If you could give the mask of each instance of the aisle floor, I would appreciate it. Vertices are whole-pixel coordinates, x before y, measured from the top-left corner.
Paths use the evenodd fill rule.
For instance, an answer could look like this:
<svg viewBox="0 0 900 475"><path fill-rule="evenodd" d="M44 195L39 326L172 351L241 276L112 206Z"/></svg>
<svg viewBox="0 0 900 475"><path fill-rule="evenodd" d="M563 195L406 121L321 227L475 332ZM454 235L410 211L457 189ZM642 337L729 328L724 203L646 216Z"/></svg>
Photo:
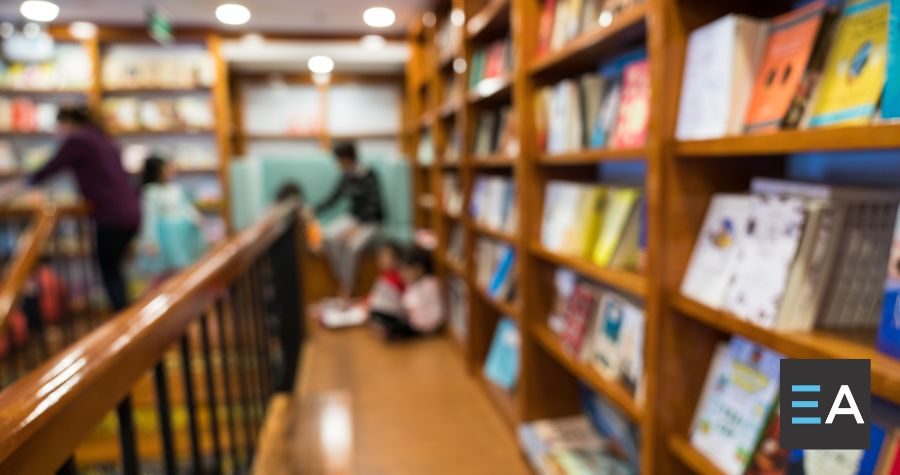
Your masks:
<svg viewBox="0 0 900 475"><path fill-rule="evenodd" d="M399 344L386 344L362 328L334 332L316 329L305 350L299 392L301 409L300 424L307 436L302 437L300 460L308 461L306 473L349 473L361 475L480 475L513 475L530 473L518 450L513 433L495 409L482 388L467 374L458 350L448 338L435 338ZM340 424L342 410L348 423L348 431L323 426L323 421L330 418L330 424ZM328 447L328 438L346 447Z"/></svg>

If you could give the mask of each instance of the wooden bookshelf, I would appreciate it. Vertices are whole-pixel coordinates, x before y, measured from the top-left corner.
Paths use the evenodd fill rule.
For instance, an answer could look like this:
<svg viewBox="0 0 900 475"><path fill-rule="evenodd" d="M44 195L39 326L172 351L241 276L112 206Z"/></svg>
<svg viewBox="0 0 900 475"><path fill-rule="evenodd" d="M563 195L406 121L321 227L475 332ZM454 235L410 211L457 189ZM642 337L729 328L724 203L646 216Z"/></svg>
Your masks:
<svg viewBox="0 0 900 475"><path fill-rule="evenodd" d="M647 152L643 147L638 149L607 149L585 150L556 154L542 154L537 157L537 162L543 166L562 166L585 165L592 165L605 162L628 161L641 161L645 160Z"/></svg>
<svg viewBox="0 0 900 475"><path fill-rule="evenodd" d="M724 473L713 464L702 454L693 447L688 440L680 436L671 436L668 441L668 445L669 449L680 462L694 473L702 475L724 475Z"/></svg>
<svg viewBox="0 0 900 475"><path fill-rule="evenodd" d="M602 375L589 365L577 359L566 351L559 342L559 337L555 334L545 325L536 325L531 328L535 338L540 345L560 364L598 393L604 395L633 420L639 421L643 415L639 405L627 389L617 382L611 381Z"/></svg>
<svg viewBox="0 0 900 475"><path fill-rule="evenodd" d="M511 76L492 78L482 80L475 89L470 91L467 95L468 103L474 105L487 106L496 105L496 104L509 101L512 93L512 88L513 82Z"/></svg>
<svg viewBox="0 0 900 475"><path fill-rule="evenodd" d="M521 321L520 317L519 306L514 303L495 298L488 293L487 290L473 282L473 286L476 290L476 293L483 301L485 303L494 309L499 315L506 316L518 322Z"/></svg>
<svg viewBox="0 0 900 475"><path fill-rule="evenodd" d="M143 87L137 87L133 88L106 88L102 91L106 95L177 95L200 94L208 94L213 90L209 87L170 88L162 87L151 88Z"/></svg>
<svg viewBox="0 0 900 475"><path fill-rule="evenodd" d="M466 27L466 35L470 41L479 41L487 37L495 37L505 32L508 28L509 24L510 0L489 0L487 4L474 14L468 21Z"/></svg>
<svg viewBox="0 0 900 475"><path fill-rule="evenodd" d="M764 134L729 137L719 139L691 141L677 141L676 146L677 155L684 157L698 157L721 158L736 156L782 155L794 153L889 149L900 148L900 124L883 124L866 126L825 128L801 130L790 130Z"/></svg>
<svg viewBox="0 0 900 475"><path fill-rule="evenodd" d="M457 262L447 256L445 259L445 264L450 271L458 277L465 278L466 274L465 267L462 263Z"/></svg>
<svg viewBox="0 0 900 475"><path fill-rule="evenodd" d="M46 96L50 97L67 96L83 96L89 94L89 91L84 89L32 89L24 88L20 89L16 88L5 88L0 90L0 96Z"/></svg>
<svg viewBox="0 0 900 475"><path fill-rule="evenodd" d="M494 405L512 431L515 429L519 421L518 411L516 405L516 396L507 392L503 389L497 386L481 374L478 378L480 385L486 393L489 399Z"/></svg>
<svg viewBox="0 0 900 475"><path fill-rule="evenodd" d="M600 267L585 259L566 256L550 251L536 243L532 243L530 250L537 257L548 262L573 270L581 275L618 290L639 297L645 297L647 293L647 278L637 273L627 271Z"/></svg>
<svg viewBox="0 0 900 475"><path fill-rule="evenodd" d="M508 244L515 245L517 240L515 236L506 231L495 229L472 222L471 227L476 235L489 238L503 242Z"/></svg>
<svg viewBox="0 0 900 475"><path fill-rule="evenodd" d="M510 168L514 166L516 162L515 157L512 157L501 154L493 154L495 155L477 156L472 157L470 165L474 168L489 169L497 169Z"/></svg>

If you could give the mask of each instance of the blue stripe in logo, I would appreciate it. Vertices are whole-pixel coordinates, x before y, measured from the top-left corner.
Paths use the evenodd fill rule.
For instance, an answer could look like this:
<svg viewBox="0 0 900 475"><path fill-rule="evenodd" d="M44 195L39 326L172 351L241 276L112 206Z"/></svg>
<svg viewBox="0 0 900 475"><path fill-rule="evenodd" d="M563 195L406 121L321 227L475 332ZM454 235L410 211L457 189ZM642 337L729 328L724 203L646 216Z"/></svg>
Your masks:
<svg viewBox="0 0 900 475"><path fill-rule="evenodd" d="M791 402L791 408L818 408L818 401L797 400Z"/></svg>
<svg viewBox="0 0 900 475"><path fill-rule="evenodd" d="M791 392L820 392L820 385L791 385Z"/></svg>
<svg viewBox="0 0 900 475"><path fill-rule="evenodd" d="M791 423L797 425L814 425L821 424L821 417L791 417Z"/></svg>

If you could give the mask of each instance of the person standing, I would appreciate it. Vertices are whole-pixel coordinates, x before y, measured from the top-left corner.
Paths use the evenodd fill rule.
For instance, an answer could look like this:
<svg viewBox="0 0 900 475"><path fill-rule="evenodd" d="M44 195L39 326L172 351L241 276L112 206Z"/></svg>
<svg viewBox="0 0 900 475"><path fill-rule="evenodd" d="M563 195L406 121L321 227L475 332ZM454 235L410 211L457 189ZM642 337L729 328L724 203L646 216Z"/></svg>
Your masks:
<svg viewBox="0 0 900 475"><path fill-rule="evenodd" d="M339 298L349 299L353 294L358 264L363 252L377 234L384 217L378 178L373 171L358 162L355 144L348 142L336 144L333 151L342 172L341 179L326 199L316 207L316 212L322 212L332 207L345 197L350 201L349 213L340 216L323 228L324 249L329 258L333 271L339 282Z"/></svg>
<svg viewBox="0 0 900 475"><path fill-rule="evenodd" d="M95 224L96 259L100 269L104 287L113 311L117 312L125 308L129 302L126 282L122 271L123 259L140 226L141 218L139 194L122 164L119 147L108 137L87 106L62 107L57 115L58 130L62 136L62 141L54 156L28 179L29 184L35 185L64 170L72 171L81 194L89 206L91 216Z"/></svg>

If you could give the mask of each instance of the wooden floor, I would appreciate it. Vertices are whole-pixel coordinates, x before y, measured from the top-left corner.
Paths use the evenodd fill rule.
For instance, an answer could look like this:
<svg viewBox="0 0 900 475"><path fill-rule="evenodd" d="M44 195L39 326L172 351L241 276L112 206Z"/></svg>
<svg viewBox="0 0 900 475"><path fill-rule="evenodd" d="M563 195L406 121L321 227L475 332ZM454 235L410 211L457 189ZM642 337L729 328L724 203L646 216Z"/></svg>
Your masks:
<svg viewBox="0 0 900 475"><path fill-rule="evenodd" d="M334 332L317 329L306 346L299 390L293 401L301 408L294 420L299 433L293 436L299 469L295 473L322 475L337 473L360 475L458 475L513 475L530 473L520 455L512 432L501 418L474 379L467 375L457 350L446 337L399 344L386 344L361 328Z"/></svg>

